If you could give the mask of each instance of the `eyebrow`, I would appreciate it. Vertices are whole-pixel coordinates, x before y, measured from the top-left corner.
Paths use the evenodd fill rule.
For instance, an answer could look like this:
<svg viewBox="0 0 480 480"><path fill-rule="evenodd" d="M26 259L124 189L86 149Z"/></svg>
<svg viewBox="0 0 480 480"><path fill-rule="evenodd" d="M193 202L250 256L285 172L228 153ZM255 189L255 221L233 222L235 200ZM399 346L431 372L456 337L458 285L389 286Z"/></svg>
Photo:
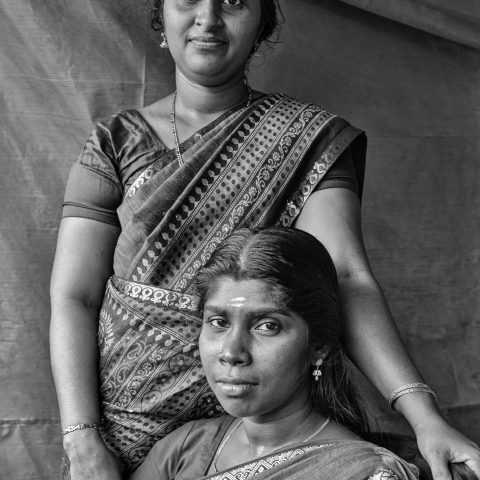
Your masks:
<svg viewBox="0 0 480 480"><path fill-rule="evenodd" d="M249 317L253 317L254 318L266 315L275 313L276 314L280 314L286 316L291 316L292 312L284 308L271 307L269 308L258 309L250 310L248 313ZM229 310L223 306L209 305L205 305L204 312L208 311L209 312L220 315L228 315Z"/></svg>

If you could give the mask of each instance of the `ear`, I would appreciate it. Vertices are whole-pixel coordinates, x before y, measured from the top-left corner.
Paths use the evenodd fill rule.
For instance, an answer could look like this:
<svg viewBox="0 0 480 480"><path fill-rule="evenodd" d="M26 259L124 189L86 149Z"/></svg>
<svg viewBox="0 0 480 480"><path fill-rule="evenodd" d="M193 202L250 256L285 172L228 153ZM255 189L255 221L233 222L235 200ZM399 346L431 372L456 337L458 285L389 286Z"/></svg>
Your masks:
<svg viewBox="0 0 480 480"><path fill-rule="evenodd" d="M331 347L326 345L321 345L323 346L315 346L313 350L311 355L311 359L310 363L315 366L316 361L320 359L323 360L327 357L330 352Z"/></svg>

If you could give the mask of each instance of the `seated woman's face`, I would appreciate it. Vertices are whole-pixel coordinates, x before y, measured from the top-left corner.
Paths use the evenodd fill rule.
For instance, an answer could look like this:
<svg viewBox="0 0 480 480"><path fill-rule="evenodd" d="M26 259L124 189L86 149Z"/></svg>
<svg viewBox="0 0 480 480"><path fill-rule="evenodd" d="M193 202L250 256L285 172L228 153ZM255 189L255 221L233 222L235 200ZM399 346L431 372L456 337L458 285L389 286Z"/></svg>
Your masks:
<svg viewBox="0 0 480 480"><path fill-rule="evenodd" d="M209 291L204 305L203 324L199 341L201 358L208 382L225 410L235 417L260 417L264 419L282 418L310 401L310 390L309 368L312 350L309 344L307 323L300 317L286 308L277 300L268 284L258 280L235 280L229 277L220 277Z"/></svg>

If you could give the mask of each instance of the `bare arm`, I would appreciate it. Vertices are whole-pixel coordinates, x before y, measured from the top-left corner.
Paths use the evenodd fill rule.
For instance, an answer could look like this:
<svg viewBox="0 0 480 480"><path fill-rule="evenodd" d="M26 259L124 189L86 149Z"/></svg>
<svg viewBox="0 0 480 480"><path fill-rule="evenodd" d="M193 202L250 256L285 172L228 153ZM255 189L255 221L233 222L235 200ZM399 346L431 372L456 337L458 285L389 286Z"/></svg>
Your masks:
<svg viewBox="0 0 480 480"><path fill-rule="evenodd" d="M404 349L383 294L370 269L363 243L360 222L360 210L358 198L354 193L346 189L326 189L314 193L305 206L297 221L295 226L315 235L327 248L336 266L343 309L346 317L346 331L345 342L349 355L355 363L368 377L385 397L400 385L422 381L420 375Z"/></svg>
<svg viewBox="0 0 480 480"><path fill-rule="evenodd" d="M51 306L52 312L50 332L51 357L52 367L60 409L62 428L80 423L97 423L100 419L97 373L98 354L97 339L98 314L104 294L106 281L112 273L113 253L120 229L94 220L70 217L62 220L60 228L51 282ZM87 478L111 480L120 478L114 458L106 448L96 430L86 429L70 433L64 437L64 447L70 459L72 480ZM100 464L106 466L103 474ZM90 470L94 476L88 477Z"/></svg>
<svg viewBox="0 0 480 480"><path fill-rule="evenodd" d="M361 228L360 205L356 194L346 189L332 188L315 192L307 202L294 226L314 235L324 244L331 255L337 269L341 299L346 319L345 343L349 355L355 363L385 397L398 387L410 383L423 382L421 376L403 346L384 296L370 268L363 243ZM436 480L451 478L444 459L454 462L465 462L480 476L480 457L475 445L447 424L440 414L431 396L424 393L414 393L398 398L394 407L403 414L414 430L421 450L429 463Z"/></svg>

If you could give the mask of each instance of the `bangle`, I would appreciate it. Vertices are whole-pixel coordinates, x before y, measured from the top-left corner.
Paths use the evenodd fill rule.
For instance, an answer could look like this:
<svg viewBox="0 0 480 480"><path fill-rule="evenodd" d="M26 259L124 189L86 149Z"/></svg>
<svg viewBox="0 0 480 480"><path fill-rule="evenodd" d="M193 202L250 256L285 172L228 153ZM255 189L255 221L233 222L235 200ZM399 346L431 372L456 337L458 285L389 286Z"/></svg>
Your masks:
<svg viewBox="0 0 480 480"><path fill-rule="evenodd" d="M62 436L64 436L74 431L79 430L91 428L96 429L98 432L100 425L99 423L88 424L84 423L80 423L75 425L69 426L62 430Z"/></svg>
<svg viewBox="0 0 480 480"><path fill-rule="evenodd" d="M388 403L393 410L393 403L400 397L406 394L417 392L422 392L431 394L436 401L436 395L434 391L427 385L422 383L413 383L411 384L405 385L393 391L388 398Z"/></svg>

